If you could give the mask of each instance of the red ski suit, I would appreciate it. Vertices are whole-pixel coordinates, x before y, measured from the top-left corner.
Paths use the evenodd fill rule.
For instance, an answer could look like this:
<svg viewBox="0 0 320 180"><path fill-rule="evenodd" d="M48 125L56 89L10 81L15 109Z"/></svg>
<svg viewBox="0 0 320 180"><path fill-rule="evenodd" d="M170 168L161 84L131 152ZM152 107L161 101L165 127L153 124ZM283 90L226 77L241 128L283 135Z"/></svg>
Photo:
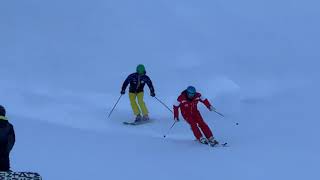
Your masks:
<svg viewBox="0 0 320 180"><path fill-rule="evenodd" d="M208 99L203 98L200 93L196 93L194 97L191 99L188 98L186 91L185 91L181 93L181 94L178 98L176 103L173 107L174 111L174 119L179 119L179 108L180 108L182 116L190 125L195 137L199 140L202 136L201 130L203 132L207 139L213 136L212 132L208 126L204 121L197 107L198 102L202 102L209 110L211 106L211 105Z"/></svg>

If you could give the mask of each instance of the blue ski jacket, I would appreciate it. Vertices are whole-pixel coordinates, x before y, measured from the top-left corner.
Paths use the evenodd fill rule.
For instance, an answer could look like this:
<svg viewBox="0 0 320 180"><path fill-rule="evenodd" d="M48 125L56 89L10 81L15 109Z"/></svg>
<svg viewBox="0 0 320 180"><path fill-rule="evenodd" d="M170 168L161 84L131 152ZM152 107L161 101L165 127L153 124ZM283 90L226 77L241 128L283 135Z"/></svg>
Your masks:
<svg viewBox="0 0 320 180"><path fill-rule="evenodd" d="M124 92L128 85L129 84L130 84L129 88L129 92L132 93L139 93L144 91L144 87L146 83L147 84L150 90L151 94L154 94L155 91L151 80L146 74L141 74L143 75L136 73L132 73L127 77L122 86L122 91Z"/></svg>

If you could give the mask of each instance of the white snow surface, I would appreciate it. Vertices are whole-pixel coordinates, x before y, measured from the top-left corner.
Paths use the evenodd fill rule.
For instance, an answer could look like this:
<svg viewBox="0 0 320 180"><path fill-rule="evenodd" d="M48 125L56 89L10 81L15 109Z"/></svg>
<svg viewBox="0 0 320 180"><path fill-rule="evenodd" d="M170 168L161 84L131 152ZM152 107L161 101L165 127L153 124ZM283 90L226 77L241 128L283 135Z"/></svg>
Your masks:
<svg viewBox="0 0 320 180"><path fill-rule="evenodd" d="M30 0L26 1L2 0L0 4L0 103L7 108L8 116L16 131L16 144L11 154L12 169L16 171L37 171L47 180L82 180L86 179L189 180L259 180L282 179L299 180L304 179L315 180L320 178L318 171L320 159L318 102L319 98L320 19L319 1L313 0L223 0L153 0ZM150 95L147 87L145 99L154 123L134 127L121 125L123 121L134 120L127 95L122 98L109 120L107 116L119 96L122 83L127 75L135 71L136 64L144 64L155 86L157 97L171 107L180 93L189 85L193 85L227 117L223 118L199 105L200 111L218 140L230 143L228 148L213 148L197 144L188 125L183 120L175 126L165 140L163 136L173 123L173 115Z"/></svg>

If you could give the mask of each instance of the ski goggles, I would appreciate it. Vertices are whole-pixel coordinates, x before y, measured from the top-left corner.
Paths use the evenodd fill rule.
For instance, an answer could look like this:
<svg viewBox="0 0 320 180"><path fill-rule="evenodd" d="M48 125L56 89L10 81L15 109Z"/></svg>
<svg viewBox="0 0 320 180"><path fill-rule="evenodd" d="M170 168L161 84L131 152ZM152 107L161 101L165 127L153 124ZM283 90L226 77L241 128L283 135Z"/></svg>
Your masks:
<svg viewBox="0 0 320 180"><path fill-rule="evenodd" d="M196 93L190 92L187 93L188 97L194 97Z"/></svg>

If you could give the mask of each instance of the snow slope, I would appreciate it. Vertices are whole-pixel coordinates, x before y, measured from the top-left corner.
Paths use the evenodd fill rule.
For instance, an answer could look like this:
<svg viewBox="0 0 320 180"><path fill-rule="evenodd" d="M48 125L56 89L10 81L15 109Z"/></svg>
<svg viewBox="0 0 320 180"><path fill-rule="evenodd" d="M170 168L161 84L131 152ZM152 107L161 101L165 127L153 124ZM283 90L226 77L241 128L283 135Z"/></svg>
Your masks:
<svg viewBox="0 0 320 180"><path fill-rule="evenodd" d="M284 179L320 179L316 171L320 161L318 139L319 135L317 107L319 87L319 57L319 2L312 0L300 1L290 0L195 1L187 0L165 1L129 0L94 0L89 2L82 0L33 0L27 1L5 0L0 2L0 58L2 74L0 78L0 103L7 107L9 118L15 126L17 141L11 156L13 171L31 170L40 172L45 179L162 179L241 179L245 180ZM122 121L133 119L127 96L122 98L111 119L105 118L119 96L122 81L140 63L144 63L150 76L154 82L157 96L170 106L182 90L192 84L209 99L227 118L222 118L200 106L201 112L218 139L229 142L231 147L214 149L196 144L186 122L177 123L166 139L162 138L173 122L171 113L146 93L146 100L154 123L136 127L123 126ZM241 126L235 126L233 122L239 122Z"/></svg>

